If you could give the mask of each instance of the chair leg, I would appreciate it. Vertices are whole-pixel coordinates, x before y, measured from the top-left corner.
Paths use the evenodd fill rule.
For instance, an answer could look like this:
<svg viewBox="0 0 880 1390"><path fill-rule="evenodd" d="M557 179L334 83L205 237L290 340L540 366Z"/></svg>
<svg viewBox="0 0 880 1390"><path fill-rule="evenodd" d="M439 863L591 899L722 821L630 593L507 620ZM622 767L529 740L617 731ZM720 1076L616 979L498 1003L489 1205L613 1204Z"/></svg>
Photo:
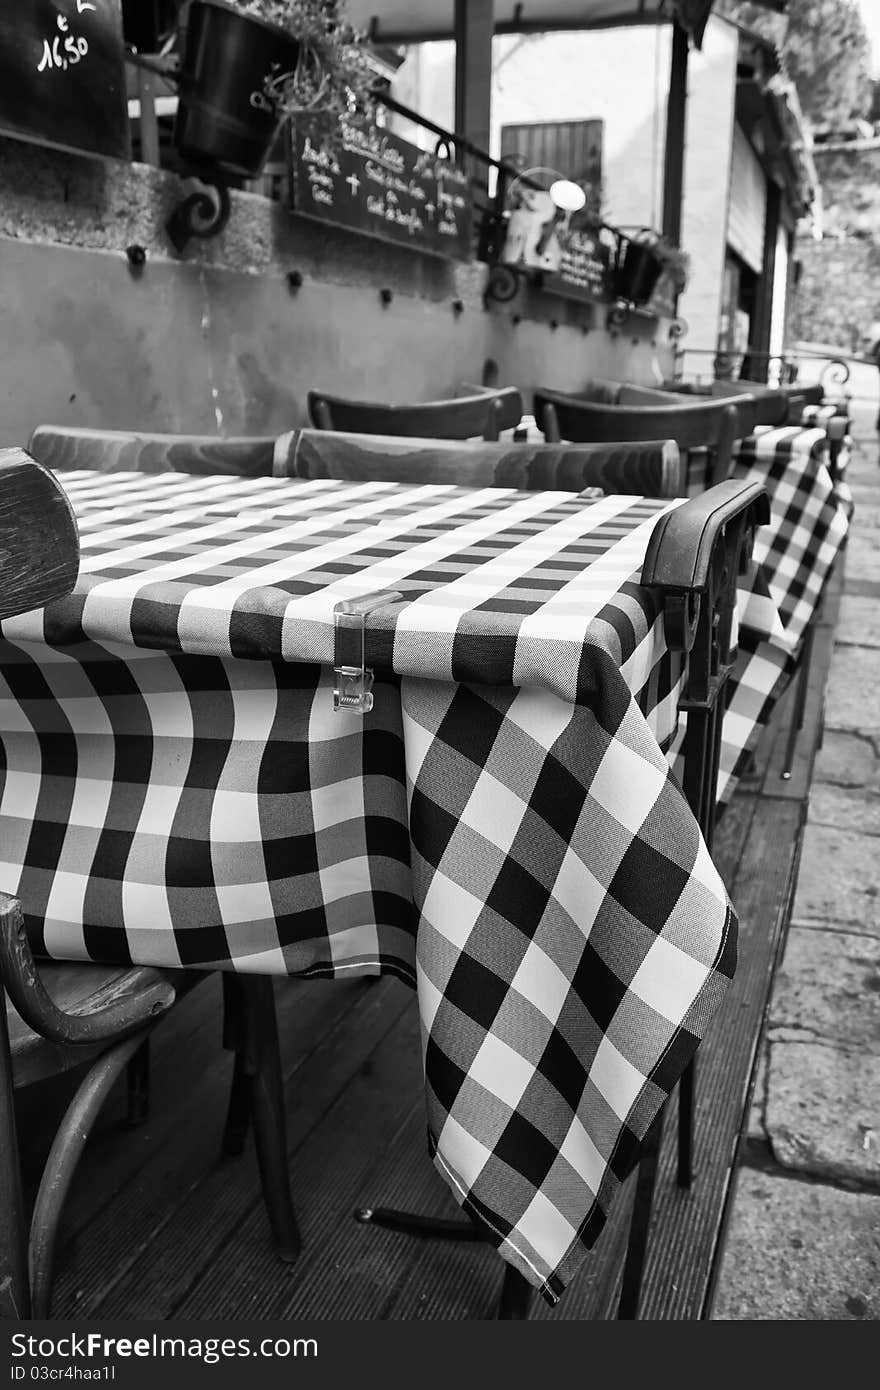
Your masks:
<svg viewBox="0 0 880 1390"><path fill-rule="evenodd" d="M236 1157L243 1153L250 1124L252 1103L250 1080L246 1072L240 1052L236 1051L234 1057L234 1066L222 1143L223 1154Z"/></svg>
<svg viewBox="0 0 880 1390"><path fill-rule="evenodd" d="M234 1054L233 1072L222 1142L222 1152L229 1156L239 1156L243 1153L251 1119L252 1102L249 1072L252 1068L248 1063L243 997L238 977L225 971L222 975L223 1001L223 1046Z"/></svg>
<svg viewBox="0 0 880 1390"><path fill-rule="evenodd" d="M637 1174L635 1195L628 1242L624 1265L621 1293L618 1308L618 1320L635 1320L637 1316L650 1222L651 1210L660 1152L664 1107L657 1114L644 1139Z"/></svg>
<svg viewBox="0 0 880 1390"><path fill-rule="evenodd" d="M127 1104L127 1123L131 1126L136 1126L145 1122L149 1117L150 1099L150 1040L146 1038L131 1058L126 1068Z"/></svg>
<svg viewBox="0 0 880 1390"><path fill-rule="evenodd" d="M798 674L794 708L785 749L783 770L781 774L782 780L790 780L795 749L799 733L803 725L810 674L812 652L814 640L814 628L810 623L804 634Z"/></svg>
<svg viewBox="0 0 880 1390"><path fill-rule="evenodd" d="M0 990L0 1004L2 1011L0 1018L0 1320L19 1320L29 1318L31 1313L26 1247L26 1215L21 1182L11 1063L6 1018L6 1000Z"/></svg>
<svg viewBox="0 0 880 1390"><path fill-rule="evenodd" d="M497 1316L497 1320L527 1320L532 1288L522 1274L509 1264L505 1270Z"/></svg>
<svg viewBox="0 0 880 1390"><path fill-rule="evenodd" d="M142 1033L123 1041L101 1056L90 1069L75 1093L56 1132L42 1176L32 1215L29 1254L32 1297L32 1317L44 1319L49 1316L54 1257L58 1228L63 1208L78 1162L96 1119L110 1089L144 1041Z"/></svg>
<svg viewBox="0 0 880 1390"><path fill-rule="evenodd" d="M282 1070L272 980L268 976L238 975L230 978L228 1001L236 992L240 1001L241 1036L236 1051L236 1068L229 1111L239 1117L244 1106L242 1091L247 1089L263 1194L277 1254L283 1262L293 1262L299 1255L302 1243L290 1192Z"/></svg>

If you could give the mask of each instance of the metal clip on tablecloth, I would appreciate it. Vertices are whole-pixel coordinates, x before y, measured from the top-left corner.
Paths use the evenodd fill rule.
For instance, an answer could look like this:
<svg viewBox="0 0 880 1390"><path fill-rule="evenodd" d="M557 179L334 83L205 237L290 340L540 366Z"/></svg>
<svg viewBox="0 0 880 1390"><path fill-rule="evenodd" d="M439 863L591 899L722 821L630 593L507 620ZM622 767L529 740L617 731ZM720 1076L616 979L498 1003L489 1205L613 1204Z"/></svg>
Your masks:
<svg viewBox="0 0 880 1390"><path fill-rule="evenodd" d="M403 600L403 594L398 591L388 590L341 601L334 606L334 681L333 710L367 714L373 707L373 670L367 669L365 660L366 616L377 609Z"/></svg>

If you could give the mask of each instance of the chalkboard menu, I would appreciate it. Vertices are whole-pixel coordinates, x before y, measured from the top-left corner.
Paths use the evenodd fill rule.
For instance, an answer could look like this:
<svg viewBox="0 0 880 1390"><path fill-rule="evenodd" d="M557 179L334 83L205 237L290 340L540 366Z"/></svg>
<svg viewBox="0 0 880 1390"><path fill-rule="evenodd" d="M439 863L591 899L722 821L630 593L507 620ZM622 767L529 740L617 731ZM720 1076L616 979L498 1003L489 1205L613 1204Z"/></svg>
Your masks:
<svg viewBox="0 0 880 1390"><path fill-rule="evenodd" d="M299 120L290 132L292 206L294 211L432 253L465 259L471 255L472 210L467 176L456 164L421 149L384 129L354 121L341 121L341 134L335 141Z"/></svg>
<svg viewBox="0 0 880 1390"><path fill-rule="evenodd" d="M0 131L9 131L43 143L129 159L128 124L120 0L4 0L0 5Z"/></svg>
<svg viewBox="0 0 880 1390"><path fill-rule="evenodd" d="M608 249L601 241L597 230L572 228L567 232L560 235L562 254L558 271L545 277L545 287L569 297L597 300L608 299L610 292L609 263L610 254Z"/></svg>
<svg viewBox="0 0 880 1390"><path fill-rule="evenodd" d="M44 143L127 159L130 155L120 0L2 0L0 7L0 129Z"/></svg>

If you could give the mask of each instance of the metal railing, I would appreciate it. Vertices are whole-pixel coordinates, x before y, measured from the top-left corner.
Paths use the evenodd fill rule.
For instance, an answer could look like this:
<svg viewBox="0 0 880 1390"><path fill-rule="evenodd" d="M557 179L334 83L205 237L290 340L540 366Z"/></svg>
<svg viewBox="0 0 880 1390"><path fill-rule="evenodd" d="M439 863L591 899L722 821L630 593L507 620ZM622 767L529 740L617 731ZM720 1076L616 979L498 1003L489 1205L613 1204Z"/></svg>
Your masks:
<svg viewBox="0 0 880 1390"><path fill-rule="evenodd" d="M694 357L706 359L707 369L706 374L690 366L686 374L695 381L745 380L780 385L795 384L799 379L801 364L807 361L826 362L817 379L826 392L843 392L852 375L848 363L858 362L873 366L878 365L872 360L843 353L833 355L805 350L786 350L782 353L759 352L748 348L735 351L715 348L697 348L688 346L677 349L674 370L674 379L685 380L685 361Z"/></svg>

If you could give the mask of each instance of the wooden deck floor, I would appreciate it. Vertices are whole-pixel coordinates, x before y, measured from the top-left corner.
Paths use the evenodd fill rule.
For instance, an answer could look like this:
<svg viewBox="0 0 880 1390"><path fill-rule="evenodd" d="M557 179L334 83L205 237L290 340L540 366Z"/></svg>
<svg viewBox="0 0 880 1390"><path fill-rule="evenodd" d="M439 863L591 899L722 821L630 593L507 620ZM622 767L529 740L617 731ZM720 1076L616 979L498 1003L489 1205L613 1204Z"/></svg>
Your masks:
<svg viewBox="0 0 880 1390"><path fill-rule="evenodd" d="M397 981L283 982L277 992L286 1078L292 1182L306 1246L296 1265L283 1267L272 1254L251 1145L241 1159L221 1158L219 1150L231 1061L220 1045L220 992L215 979L198 988L153 1035L153 1113L147 1125L125 1128L121 1095L112 1097L91 1140L69 1199L53 1301L52 1316L67 1319L486 1319L494 1316L503 1267L494 1252L479 1244L426 1242L358 1225L351 1215L357 1206L382 1203L453 1216L455 1205L426 1156L415 996ZM791 701L786 695L759 748L753 772L738 791L719 826L715 857L741 919L740 964L732 987L699 1054L696 1182L689 1194L675 1188L671 1164L675 1101L668 1116L640 1315L664 1320L705 1317L721 1235L730 1176L749 1099L755 1050L785 923L820 716L820 697L830 653L837 594L831 590L814 652L811 696L791 781L779 777ZM614 1317L630 1195L625 1193L601 1238L555 1311L534 1300L532 1317L574 1320ZM34 1089L21 1099L26 1181L36 1173L62 1093L57 1086Z"/></svg>

